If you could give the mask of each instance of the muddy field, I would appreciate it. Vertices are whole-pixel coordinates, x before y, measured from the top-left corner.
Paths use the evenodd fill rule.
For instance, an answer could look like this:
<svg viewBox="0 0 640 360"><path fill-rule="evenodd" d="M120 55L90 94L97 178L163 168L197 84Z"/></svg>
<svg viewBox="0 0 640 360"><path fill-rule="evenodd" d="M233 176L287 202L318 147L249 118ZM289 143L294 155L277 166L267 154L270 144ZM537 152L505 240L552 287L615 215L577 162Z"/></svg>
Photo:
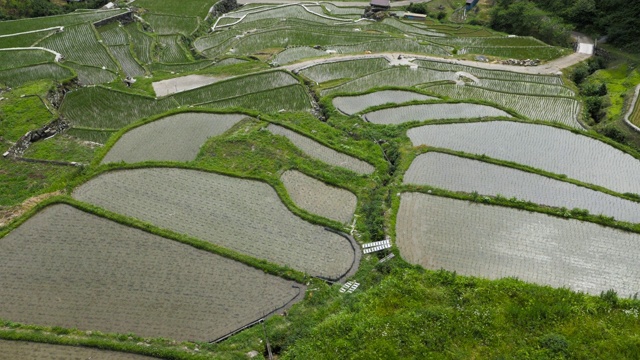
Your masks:
<svg viewBox="0 0 640 360"><path fill-rule="evenodd" d="M346 168L360 174L371 174L375 169L373 166L363 161L340 152L336 151L293 131L277 125L271 124L266 128L274 134L285 136L297 147L310 157L318 159L331 165Z"/></svg>
<svg viewBox="0 0 640 360"><path fill-rule="evenodd" d="M403 182L407 184L428 185L454 191L460 191L469 193L476 192L482 195L488 195L495 196L499 194L507 198L515 198L549 206L571 209L575 208L586 209L592 214L612 216L618 220L639 223L640 219L640 203L623 199L569 183L556 180L543 176L514 169L446 154L432 152L417 156L404 176Z"/></svg>
<svg viewBox="0 0 640 360"><path fill-rule="evenodd" d="M200 75L189 75L171 79L154 82L152 84L154 90L157 96L160 97L197 88L217 82L226 78L224 77L216 77Z"/></svg>
<svg viewBox="0 0 640 360"><path fill-rule="evenodd" d="M154 358L132 354L88 348L46 344L29 342L0 340L0 360L83 360L87 359L94 360L149 360Z"/></svg>
<svg viewBox="0 0 640 360"><path fill-rule="evenodd" d="M247 115L235 114L184 113L169 116L136 128L124 134L110 150L102 161L102 164L123 161L129 163L148 161L190 161L195 160L200 148L209 137L220 135L229 129L235 124L245 118Z"/></svg>
<svg viewBox="0 0 640 360"><path fill-rule="evenodd" d="M439 120L440 119L460 119L490 117L511 117L508 113L490 106L466 103L448 104L442 104L430 104L402 106L374 111L363 115L364 119L375 124L400 124L411 121Z"/></svg>
<svg viewBox="0 0 640 360"><path fill-rule="evenodd" d="M490 278L516 277L522 280L557 287L566 287L596 295L613 288L621 297L628 297L640 291L640 265L637 260L640 256L640 235L624 232L590 223L557 218L542 214L486 205L416 193L403 193L396 224L397 237L396 241L402 255L407 261L435 270L442 268L462 274Z"/></svg>
<svg viewBox="0 0 640 360"><path fill-rule="evenodd" d="M299 293L296 283L276 277L234 261L104 219L81 211L66 205L54 205L45 209L0 240L0 255L4 260L0 272L0 318L23 323L106 332L133 333L141 336L204 341L213 340L260 318L265 314L293 300Z"/></svg>
<svg viewBox="0 0 640 360"><path fill-rule="evenodd" d="M422 145L445 148L476 154L484 154L490 157L514 162L538 168L585 182L602 186L621 193L627 192L640 194L640 161L630 155L600 141L565 130L542 125L520 123L505 121L457 124L429 125L410 129L407 134L415 146Z"/></svg>
<svg viewBox="0 0 640 360"><path fill-rule="evenodd" d="M150 168L110 172L101 175L76 189L73 194L76 199L97 205L111 211L149 222L157 226L179 232L258 258L306 272L313 275L331 278L338 278L352 267L354 252L348 240L319 226L311 224L294 215L284 205L274 189L265 183L192 170L164 168Z"/></svg>
<svg viewBox="0 0 640 360"><path fill-rule="evenodd" d="M297 206L309 212L334 220L345 223L351 220L356 209L357 203L357 197L352 193L346 190L326 185L322 182L297 171L287 171L282 174L281 179L290 197Z"/></svg>
<svg viewBox="0 0 640 360"><path fill-rule="evenodd" d="M438 98L424 95L408 91L392 90L384 90L364 95L354 96L347 96L337 97L332 100L333 105L340 111L349 115L362 111L369 107L390 103L394 103L398 104L415 100L438 100Z"/></svg>

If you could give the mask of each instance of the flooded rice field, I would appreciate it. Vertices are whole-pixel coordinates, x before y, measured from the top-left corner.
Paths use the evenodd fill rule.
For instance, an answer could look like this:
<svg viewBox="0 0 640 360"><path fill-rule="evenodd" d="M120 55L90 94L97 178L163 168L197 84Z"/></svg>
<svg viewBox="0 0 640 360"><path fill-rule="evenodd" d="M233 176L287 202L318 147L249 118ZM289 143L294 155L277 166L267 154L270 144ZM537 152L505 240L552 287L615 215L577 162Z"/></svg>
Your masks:
<svg viewBox="0 0 640 360"><path fill-rule="evenodd" d="M290 140L293 144L310 157L320 160L334 166L343 167L359 174L371 174L376 170L371 164L332 149L296 132L274 124L270 124L266 129L274 134L284 136Z"/></svg>
<svg viewBox="0 0 640 360"><path fill-rule="evenodd" d="M640 223L640 203L620 198L569 183L549 178L544 176L479 161L436 152L430 152L417 156L404 176L404 184L427 185L458 192L477 193L482 195L501 196L508 198L515 198L553 207L572 209L574 208L587 209L591 214L612 216L617 220Z"/></svg>
<svg viewBox="0 0 640 360"><path fill-rule="evenodd" d="M68 360L79 359L102 360L150 360L154 358L139 355L82 347L77 347L20 341L16 341L0 340L0 360L29 360L33 359L42 360Z"/></svg>
<svg viewBox="0 0 640 360"><path fill-rule="evenodd" d="M298 171L291 170L283 173L281 179L292 201L299 207L311 213L344 223L351 220L356 209L357 203L357 198L354 194L347 190L327 185L321 181L308 176Z"/></svg>
<svg viewBox="0 0 640 360"><path fill-rule="evenodd" d="M337 97L332 100L333 105L340 111L348 115L351 115L371 107L391 103L399 104L402 103L417 100L438 100L438 98L408 91L392 90L384 90L368 94L356 96L343 96Z"/></svg>
<svg viewBox="0 0 640 360"><path fill-rule="evenodd" d="M519 163L558 174L563 174L570 178L597 185L622 193L626 192L640 194L640 161L630 155L600 141L565 130L548 126L504 121L455 124L428 125L410 129L407 134L415 146L422 145L445 148L475 154L483 154L493 158Z"/></svg>
<svg viewBox="0 0 640 360"><path fill-rule="evenodd" d="M204 341L213 340L252 322L296 299L302 286L229 259L104 219L66 205L52 205L32 217L0 241L0 255L4 260L0 272L0 318L22 323L100 331L107 333L133 333L145 337L161 337L179 340Z"/></svg>
<svg viewBox="0 0 640 360"><path fill-rule="evenodd" d="M446 104L440 103L436 104L410 105L379 110L364 114L363 117L368 121L377 124L399 124L411 121L419 121L445 119L461 119L491 117L511 117L508 113L490 106L466 103Z"/></svg>
<svg viewBox="0 0 640 360"><path fill-rule="evenodd" d="M273 188L265 183L193 170L169 168L146 168L105 173L76 188L72 196L79 200L168 229L194 237L247 255L315 275L333 279L339 278L351 268L354 261L354 250L348 240L337 234L303 220L289 211Z"/></svg>
<svg viewBox="0 0 640 360"><path fill-rule="evenodd" d="M148 161L180 161L184 162L195 160L200 148L209 137L220 135L248 116L241 114L182 113L160 119L133 129L123 135L109 151L102 161L103 164L123 161L129 163Z"/></svg>
<svg viewBox="0 0 640 360"><path fill-rule="evenodd" d="M597 295L612 288L622 297L632 296L640 290L640 235L600 226L592 223L557 218L542 214L457 200L418 193L403 193L396 224L396 242L404 259L429 269L446 269L460 274L490 278L516 277L524 281L557 287L565 287Z"/></svg>

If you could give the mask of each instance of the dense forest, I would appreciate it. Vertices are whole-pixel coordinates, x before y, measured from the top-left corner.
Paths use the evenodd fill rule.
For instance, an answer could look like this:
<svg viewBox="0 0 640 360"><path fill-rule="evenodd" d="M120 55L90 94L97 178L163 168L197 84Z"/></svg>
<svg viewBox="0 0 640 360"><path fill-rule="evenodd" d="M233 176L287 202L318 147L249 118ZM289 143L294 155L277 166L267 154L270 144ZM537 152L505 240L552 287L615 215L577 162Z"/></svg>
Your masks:
<svg viewBox="0 0 640 360"><path fill-rule="evenodd" d="M573 29L587 33L596 37L607 36L608 42L627 51L638 52L640 41L640 1L614 0L497 0L492 10L491 25L494 29L521 35L531 35L553 44L565 46L568 41L569 31Z"/></svg>
<svg viewBox="0 0 640 360"><path fill-rule="evenodd" d="M71 2L61 5L52 2L48 0L0 0L0 20L8 20L29 17L36 17L56 15L67 13L77 9L98 8L108 3L108 0L88 0L80 2Z"/></svg>

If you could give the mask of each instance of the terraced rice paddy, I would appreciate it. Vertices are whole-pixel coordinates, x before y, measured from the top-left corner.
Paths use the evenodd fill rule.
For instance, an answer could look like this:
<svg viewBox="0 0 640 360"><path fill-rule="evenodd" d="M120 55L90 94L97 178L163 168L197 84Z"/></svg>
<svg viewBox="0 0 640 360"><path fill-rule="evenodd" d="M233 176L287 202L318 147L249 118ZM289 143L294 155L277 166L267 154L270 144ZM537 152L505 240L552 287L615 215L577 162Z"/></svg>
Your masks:
<svg viewBox="0 0 640 360"><path fill-rule="evenodd" d="M504 121L494 121L477 123L430 125L410 129L407 133L414 146L423 145L450 149L475 154L484 154L492 158L510 161L559 174L563 174L570 178L597 185L622 193L628 192L640 194L640 161L630 155L600 141L564 130L548 126Z"/></svg>
<svg viewBox="0 0 640 360"><path fill-rule="evenodd" d="M136 128L124 134L110 150L101 163L109 163L123 161L129 163L148 161L194 161L200 148L209 137L222 134L246 116L239 114L180 113L180 114L172 115Z"/></svg>
<svg viewBox="0 0 640 360"><path fill-rule="evenodd" d="M318 83L321 83L338 79L351 79L358 78L371 73L389 68L389 64L387 60L381 57L379 58L344 61L339 61L312 66L304 69L299 72L302 75Z"/></svg>
<svg viewBox="0 0 640 360"><path fill-rule="evenodd" d="M561 77L556 75L545 75L525 74L516 72L508 71L485 69L466 65L419 59L413 61L421 67L442 71L465 72L470 73L480 78L487 79L494 79L518 82L524 82L539 83L557 85L563 85L563 81Z"/></svg>
<svg viewBox="0 0 640 360"><path fill-rule="evenodd" d="M491 278L516 277L522 280L557 287L564 287L597 295L613 288L622 297L628 297L640 291L640 266L637 260L640 255L640 235L604 227L591 223L562 219L541 214L480 204L417 193L403 193L396 224L397 244L403 257L408 261L435 270L443 268L460 274Z"/></svg>
<svg viewBox="0 0 640 360"><path fill-rule="evenodd" d="M428 100L438 100L438 98L408 91L392 90L384 90L368 94L356 96L349 96L337 97L332 100L333 105L340 111L348 115L352 115L371 107L390 103L397 104L417 100L423 101Z"/></svg>
<svg viewBox="0 0 640 360"><path fill-rule="evenodd" d="M287 138L304 153L313 158L315 158L333 166L343 167L359 174L372 174L376 169L371 165L363 161L342 153L336 151L317 142L286 128L272 124L271 123L266 129L274 134L284 136Z"/></svg>
<svg viewBox="0 0 640 360"><path fill-rule="evenodd" d="M131 53L128 45L120 45L116 46L110 46L109 49L113 55L119 63L125 75L125 76L136 77L141 76L145 74L145 70L135 59Z"/></svg>
<svg viewBox="0 0 640 360"><path fill-rule="evenodd" d="M76 347L19 341L14 341L0 340L0 359L4 360L25 359L51 360L66 359L80 359L103 360L149 360L154 358L138 355L90 348Z"/></svg>
<svg viewBox="0 0 640 360"><path fill-rule="evenodd" d="M319 226L310 224L294 215L284 206L274 189L264 183L191 170L159 168L150 168L112 172L101 175L76 189L73 194L75 198L127 216L133 217L152 224L204 240L253 257L293 268L313 275L334 279L341 277L352 267L354 260L354 250L348 240Z"/></svg>
<svg viewBox="0 0 640 360"><path fill-rule="evenodd" d="M462 119L492 117L511 117L508 113L493 107L483 105L464 103L448 104L440 103L438 104L427 104L402 106L374 111L363 115L364 120L377 124L400 124L411 121L417 121L447 119Z"/></svg>
<svg viewBox="0 0 640 360"><path fill-rule="evenodd" d="M16 20L4 21L0 22L0 35L11 34L48 28L58 26L68 27L77 24L100 21L99 20L118 15L126 12L126 10L117 9L115 10L90 10L76 11L72 13L63 15L40 17Z"/></svg>
<svg viewBox="0 0 640 360"><path fill-rule="evenodd" d="M357 203L357 197L352 193L346 190L333 187L327 185L322 182L297 171L291 170L285 172L281 175L281 179L290 197L297 206L311 213L316 214L343 223L350 221L356 209Z"/></svg>
<svg viewBox="0 0 640 360"><path fill-rule="evenodd" d="M368 91L373 88L386 86L403 87L411 87L422 84L441 81L454 81L456 78L455 73L449 72L437 71L421 68L412 69L408 67L395 67L369 74L334 87L321 91L322 96L339 93L355 93Z"/></svg>
<svg viewBox="0 0 640 360"><path fill-rule="evenodd" d="M65 62L65 66L72 68L77 74L80 85L93 85L107 83L113 81L117 76L115 72L95 67L81 65L70 62Z"/></svg>
<svg viewBox="0 0 640 360"><path fill-rule="evenodd" d="M51 36L41 42L40 46L54 50L61 54L68 60L81 64L100 68L104 67L115 72L118 68L117 64L113 61L105 47L99 43L91 24L83 24L70 27L65 27L64 31Z"/></svg>
<svg viewBox="0 0 640 360"><path fill-rule="evenodd" d="M6 50L0 51L0 70L4 70L46 63L53 63L55 56L53 53L39 49L34 49L30 50Z"/></svg>
<svg viewBox="0 0 640 360"><path fill-rule="evenodd" d="M49 64L43 64L17 68L14 68L0 71L0 83L12 87L20 86L29 82L44 79L48 79L60 81L72 78L73 74L69 70L58 65L53 63Z"/></svg>
<svg viewBox="0 0 640 360"><path fill-rule="evenodd" d="M311 47L303 46L297 46L295 47L288 48L281 52L276 55L273 60L273 63L280 64L286 64L298 61L303 59L310 58L325 56L328 54L325 51L316 49Z"/></svg>
<svg viewBox="0 0 640 360"><path fill-rule="evenodd" d="M223 78L200 75L187 75L180 77L159 81L151 83L157 96L160 97L176 93L193 89L211 84L219 81Z"/></svg>
<svg viewBox="0 0 640 360"><path fill-rule="evenodd" d="M431 152L417 156L403 177L403 184L428 185L452 191L471 193L476 192L481 195L500 196L533 202L539 204L561 208L575 209L587 209L590 214L612 216L618 220L636 223L640 223L640 203L623 199L569 183L556 180L543 176L497 165L441 153Z"/></svg>
<svg viewBox="0 0 640 360"><path fill-rule="evenodd" d="M488 101L507 108L512 109L522 115L534 120L540 120L559 123L576 128L583 129L578 121L578 117L580 110L580 101L571 98L548 96L539 96L515 94L493 91L473 86L444 85L430 86L428 89L438 94L460 100L466 100L475 99Z"/></svg>
<svg viewBox="0 0 640 360"><path fill-rule="evenodd" d="M165 35L163 36L158 36L155 48L157 55L157 61L161 63L186 63L193 60L187 55L187 50L183 47L180 35Z"/></svg>
<svg viewBox="0 0 640 360"><path fill-rule="evenodd" d="M43 210L0 241L0 253L4 259L0 279L0 318L25 323L105 332L132 333L142 336L205 341L212 340L256 320L296 298L299 288L292 287L295 283L272 276L243 264L86 213L66 205L54 205Z"/></svg>
<svg viewBox="0 0 640 360"><path fill-rule="evenodd" d="M68 93L65 98L60 110L73 126L109 129L115 129L123 127L140 119L167 111L178 106L173 98L156 99L107 89L100 87L87 87Z"/></svg>

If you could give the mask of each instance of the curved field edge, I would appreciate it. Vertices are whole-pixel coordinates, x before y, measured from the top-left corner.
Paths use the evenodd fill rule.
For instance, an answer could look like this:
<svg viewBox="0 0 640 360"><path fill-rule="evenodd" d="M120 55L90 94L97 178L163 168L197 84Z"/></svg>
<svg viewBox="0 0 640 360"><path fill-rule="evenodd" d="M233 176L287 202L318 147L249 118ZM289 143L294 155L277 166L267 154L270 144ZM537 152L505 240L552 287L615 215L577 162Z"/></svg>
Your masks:
<svg viewBox="0 0 640 360"><path fill-rule="evenodd" d="M477 154L492 154L512 162L521 161L531 168L542 166L550 170L544 170L550 173L554 171L558 176L569 177L565 172L573 176L582 178L581 182L593 184L597 186L611 188L613 192L623 193L627 196L640 199L640 192L637 186L632 180L640 169L636 162L640 157L640 153L622 145L617 144L611 141L601 141L599 137L590 136L577 130L559 131L562 127L550 127L546 124L540 124L524 121L493 121L482 121L448 123L442 122L412 128L407 131L407 136L419 142L429 141L431 148L454 147L460 152L467 151ZM597 155L603 151L611 151L614 160L622 159L625 166L619 167L625 176L607 176L603 169L611 171L612 163L597 159L601 169L594 168L591 163L586 166L575 166L581 162L588 163L588 158L579 156L580 152L571 152L573 163L565 161L564 165L573 165L573 169L561 164L548 161L548 151L542 156L523 158L523 156L513 156L502 147L491 146L490 142L484 141L468 142L460 142L463 137L472 138L471 134L484 132L484 136L506 144L508 139L497 136L495 132L486 130L490 128L500 128L511 135L526 128L528 137L524 138L522 145L526 145L532 153L536 151L542 152L554 147L558 148L570 146L563 142L570 138L585 142L581 151L586 149L595 150ZM541 140L541 132L545 132L545 141L556 138L548 148L541 148L537 145L533 146L531 140L535 135L537 140ZM433 136L444 129L457 131L457 137L442 137ZM424 148L426 144L418 142L415 147ZM578 149L578 145L567 148L573 150ZM625 182L615 183L616 178Z"/></svg>
<svg viewBox="0 0 640 360"><path fill-rule="evenodd" d="M128 216L201 239L238 252L334 281L338 280L354 266L355 247L338 234L326 231L324 227L307 222L289 211L270 185L264 182L238 178L207 172L174 168L146 168L105 173L75 189L72 196L77 199Z"/></svg>
<svg viewBox="0 0 640 360"><path fill-rule="evenodd" d="M292 280L299 283L303 283L307 280L308 276L293 269L270 263L264 260L255 258L182 234L158 227L131 217L124 216L81 201L76 200L66 195L62 195L47 199L36 206L14 222L10 224L0 232L0 240L9 233L17 228L42 210L52 205L59 204L65 204L84 212L109 220L119 224L133 228L174 241L233 260L268 273L288 280Z"/></svg>

